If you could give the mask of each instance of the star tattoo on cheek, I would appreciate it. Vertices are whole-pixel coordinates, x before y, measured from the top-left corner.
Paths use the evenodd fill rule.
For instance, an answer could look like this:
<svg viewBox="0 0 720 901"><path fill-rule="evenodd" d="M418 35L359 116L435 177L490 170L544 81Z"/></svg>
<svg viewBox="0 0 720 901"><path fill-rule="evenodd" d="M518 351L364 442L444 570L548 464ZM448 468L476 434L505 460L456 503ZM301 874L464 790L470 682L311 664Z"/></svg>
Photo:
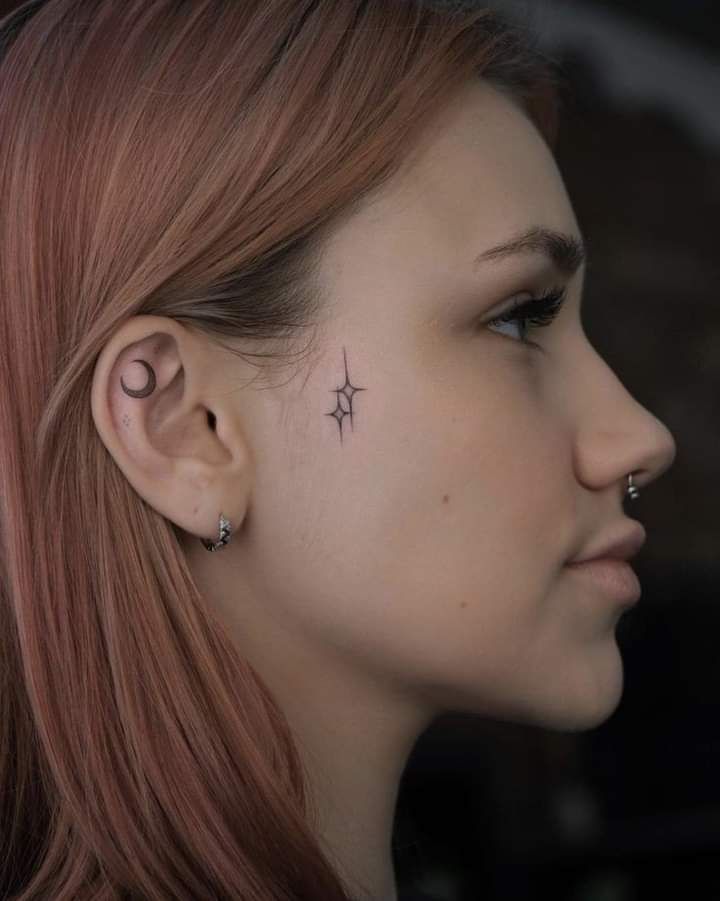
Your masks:
<svg viewBox="0 0 720 901"><path fill-rule="evenodd" d="M324 414L335 418L339 428L341 445L343 441L343 429L342 424L345 416L350 415L351 426L354 431L353 410L353 397L356 392L367 390L366 388L356 387L352 385L349 378L346 352L343 346L346 379L344 384L341 388L329 390L336 392L337 405L334 411Z"/></svg>

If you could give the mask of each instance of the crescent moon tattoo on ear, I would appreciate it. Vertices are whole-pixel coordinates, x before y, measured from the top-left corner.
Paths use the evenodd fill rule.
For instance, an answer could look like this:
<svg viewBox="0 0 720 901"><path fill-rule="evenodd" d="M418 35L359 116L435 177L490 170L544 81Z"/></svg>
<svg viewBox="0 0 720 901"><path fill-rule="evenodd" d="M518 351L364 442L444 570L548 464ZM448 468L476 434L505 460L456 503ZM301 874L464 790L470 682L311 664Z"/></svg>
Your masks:
<svg viewBox="0 0 720 901"><path fill-rule="evenodd" d="M122 375L120 380L123 391L131 397L140 398L146 397L152 393L156 386L156 379L155 374L151 366L145 361L137 359L131 362L137 362L146 368L149 375L148 383L143 389L135 390L129 388L125 385Z"/></svg>
<svg viewBox="0 0 720 901"><path fill-rule="evenodd" d="M338 389L329 389L336 393L337 405L334 411L324 415L333 416L336 420L339 428L341 444L343 431L342 426L342 422L346 415L350 416L351 428L352 426L354 431L352 403L354 392L367 390L366 388L354 387L350 382L348 373L347 358L345 349L343 346L346 379L344 385Z"/></svg>

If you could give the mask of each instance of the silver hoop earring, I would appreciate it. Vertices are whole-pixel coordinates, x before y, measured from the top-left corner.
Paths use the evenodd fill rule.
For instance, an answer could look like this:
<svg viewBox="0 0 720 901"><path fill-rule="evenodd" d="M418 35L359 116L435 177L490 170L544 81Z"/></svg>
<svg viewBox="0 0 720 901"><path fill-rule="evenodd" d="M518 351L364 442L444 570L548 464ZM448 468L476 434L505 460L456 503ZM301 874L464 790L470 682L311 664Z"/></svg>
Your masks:
<svg viewBox="0 0 720 901"><path fill-rule="evenodd" d="M639 488L633 484L633 477L632 473L628 475L628 487L626 490L626 495L629 499L634 500L639 497Z"/></svg>
<svg viewBox="0 0 720 901"><path fill-rule="evenodd" d="M232 533L231 523L227 520L221 512L219 519L219 539L215 542L202 538L200 539L203 545L207 550L212 552L220 550L228 544Z"/></svg>

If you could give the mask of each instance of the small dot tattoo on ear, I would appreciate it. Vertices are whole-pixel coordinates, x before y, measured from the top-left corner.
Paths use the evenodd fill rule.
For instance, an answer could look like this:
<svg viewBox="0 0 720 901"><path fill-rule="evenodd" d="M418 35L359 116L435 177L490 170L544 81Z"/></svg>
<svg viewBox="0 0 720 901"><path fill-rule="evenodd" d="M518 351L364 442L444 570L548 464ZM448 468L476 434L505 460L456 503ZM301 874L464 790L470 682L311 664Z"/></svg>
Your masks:
<svg viewBox="0 0 720 901"><path fill-rule="evenodd" d="M137 398L142 398L151 394L154 390L156 386L156 379L155 374L151 366L146 362L137 358L131 362L137 362L144 366L148 372L149 376L148 383L144 388L137 390L130 389L125 385L122 375L120 380L123 391L129 396Z"/></svg>
<svg viewBox="0 0 720 901"><path fill-rule="evenodd" d="M339 428L341 444L343 440L342 436L343 432L342 426L342 422L346 415L350 416L351 425L354 431L352 401L355 392L367 390L366 388L354 387L350 382L348 373L347 358L345 349L343 346L346 379L344 385L338 389L329 389L336 393L337 405L334 411L325 415L333 416L336 420Z"/></svg>

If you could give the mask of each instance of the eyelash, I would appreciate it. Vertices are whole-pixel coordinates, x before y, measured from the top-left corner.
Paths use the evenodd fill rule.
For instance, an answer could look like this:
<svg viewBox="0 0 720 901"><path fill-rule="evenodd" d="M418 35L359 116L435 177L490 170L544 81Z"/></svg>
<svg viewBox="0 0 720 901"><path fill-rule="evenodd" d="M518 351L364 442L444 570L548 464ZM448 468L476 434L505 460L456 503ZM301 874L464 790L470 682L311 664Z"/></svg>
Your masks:
<svg viewBox="0 0 720 901"><path fill-rule="evenodd" d="M531 322L531 327L543 328L551 325L558 315L565 301L566 295L566 289L552 289L551 291L539 298L533 298L527 301L519 302L498 317L489 321L486 325L497 325L515 321ZM538 346L535 342L527 340L522 336L520 339L512 339L529 345Z"/></svg>

